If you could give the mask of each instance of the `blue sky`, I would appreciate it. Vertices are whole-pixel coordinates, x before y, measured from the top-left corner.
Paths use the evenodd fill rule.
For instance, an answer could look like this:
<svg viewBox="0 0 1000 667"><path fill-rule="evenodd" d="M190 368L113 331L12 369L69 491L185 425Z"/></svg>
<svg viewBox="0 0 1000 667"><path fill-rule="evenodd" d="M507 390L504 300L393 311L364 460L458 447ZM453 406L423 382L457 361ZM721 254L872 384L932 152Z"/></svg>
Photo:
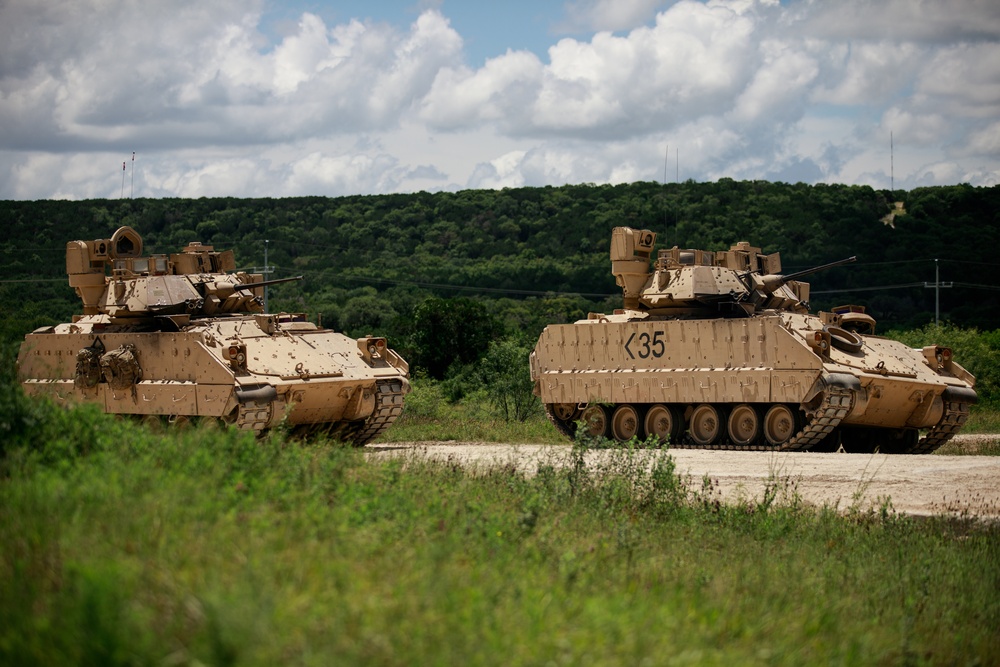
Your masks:
<svg viewBox="0 0 1000 667"><path fill-rule="evenodd" d="M573 35L562 27L564 14L561 3L542 0L509 0L502 2L457 1L423 2L416 0L348 0L289 2L270 1L265 4L262 24L269 27L267 31L277 42L287 28L294 28L303 12L311 12L322 18L328 25L352 19L366 20L389 23L404 31L425 9L436 8L448 17L455 30L464 37L464 48L469 64L480 66L489 58L504 54L508 50L530 50L541 58L556 38Z"/></svg>
<svg viewBox="0 0 1000 667"><path fill-rule="evenodd" d="M661 180L665 150L671 150L670 178L709 180L722 178L865 184L880 188L962 183L991 186L1000 182L1000 6L993 0L587 0L488 3L439 0L337 1L179 0L139 3L129 0L3 0L0 4L0 199L121 197L123 160L129 164L129 193L144 197L335 195Z"/></svg>

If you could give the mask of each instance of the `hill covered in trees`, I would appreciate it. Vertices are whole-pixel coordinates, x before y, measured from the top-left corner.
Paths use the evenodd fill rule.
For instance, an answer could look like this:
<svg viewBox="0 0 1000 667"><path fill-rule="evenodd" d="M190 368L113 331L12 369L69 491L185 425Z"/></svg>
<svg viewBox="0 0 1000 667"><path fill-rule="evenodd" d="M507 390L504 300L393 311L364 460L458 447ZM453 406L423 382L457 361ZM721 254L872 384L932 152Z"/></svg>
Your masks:
<svg viewBox="0 0 1000 667"><path fill-rule="evenodd" d="M80 307L65 279L64 244L73 239L108 238L119 225L132 225L144 238L147 252L169 253L194 240L235 251L240 268L262 268L266 258L276 277L304 274L305 281L271 288L271 310L305 311L323 323L354 335L380 333L392 337L395 346L441 373L441 360L425 345L480 346L490 337L513 336L529 347L545 323L577 320L589 311L609 311L622 303L607 259L611 228L621 225L652 229L659 234L657 247L723 248L745 239L769 252L780 251L786 273L857 254L858 263L811 276L814 310L844 303L864 304L879 321L880 329L921 327L934 319L936 290L923 286L935 281L935 268L947 286L939 291L941 318L967 328L1000 329L1000 259L1000 187L982 188L963 185L891 192L858 186L722 181L708 183L593 185L327 198L242 199L226 198L0 202L0 222L6 232L0 242L0 301L9 317L8 333L20 335L41 323L66 319ZM449 332L447 344L430 335L427 331Z"/></svg>

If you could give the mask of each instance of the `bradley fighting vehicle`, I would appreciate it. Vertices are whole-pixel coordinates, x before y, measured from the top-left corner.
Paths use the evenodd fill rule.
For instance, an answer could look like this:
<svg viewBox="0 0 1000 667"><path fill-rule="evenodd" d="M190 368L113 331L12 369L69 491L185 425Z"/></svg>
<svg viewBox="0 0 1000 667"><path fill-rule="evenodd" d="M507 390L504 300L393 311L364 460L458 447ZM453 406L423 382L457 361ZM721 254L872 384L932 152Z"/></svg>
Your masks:
<svg viewBox="0 0 1000 667"><path fill-rule="evenodd" d="M68 242L66 260L69 282L83 301L83 315L74 316L72 322L39 329L26 336L18 357L18 376L27 394L46 394L58 400L81 400L99 403L107 413L168 416L172 420L208 416L259 433L282 422L301 430L324 429L360 446L385 430L401 413L404 394L409 390L407 363L376 336L354 339L305 321L304 315L264 314L261 296L265 285L292 279L262 282L257 274L235 273L234 253L193 242L176 254L143 256L142 238L130 227L122 227L109 239Z"/></svg>
<svg viewBox="0 0 1000 667"><path fill-rule="evenodd" d="M612 271L624 294L624 308L609 315L595 314L573 324L551 325L544 330L531 356L532 380L551 420L565 435L572 435L580 422L590 433L620 440L655 435L678 447L740 449L880 451L884 453L928 453L938 448L961 429L976 398L973 376L953 360L951 349L931 345L920 350L874 335L875 320L855 305L811 315L808 308L809 285L797 278L854 260L850 259L782 276L779 256L741 242L722 252L662 248L653 259L654 232L621 227L613 230L611 249Z"/></svg>

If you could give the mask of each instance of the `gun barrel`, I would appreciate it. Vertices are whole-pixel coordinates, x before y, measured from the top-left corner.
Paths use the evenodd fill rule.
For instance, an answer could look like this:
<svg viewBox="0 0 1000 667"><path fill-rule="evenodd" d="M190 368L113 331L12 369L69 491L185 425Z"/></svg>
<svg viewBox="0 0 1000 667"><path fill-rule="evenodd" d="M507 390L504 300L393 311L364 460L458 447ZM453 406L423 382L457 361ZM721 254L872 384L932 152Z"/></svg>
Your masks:
<svg viewBox="0 0 1000 667"><path fill-rule="evenodd" d="M856 261L856 256L852 256L847 258L833 262L792 273L783 275L783 283L822 271Z"/></svg>
<svg viewBox="0 0 1000 667"><path fill-rule="evenodd" d="M289 282L293 281L302 280L303 276L299 276L276 279L252 283L242 284L234 286L234 289L238 291L254 289L260 287Z"/></svg>

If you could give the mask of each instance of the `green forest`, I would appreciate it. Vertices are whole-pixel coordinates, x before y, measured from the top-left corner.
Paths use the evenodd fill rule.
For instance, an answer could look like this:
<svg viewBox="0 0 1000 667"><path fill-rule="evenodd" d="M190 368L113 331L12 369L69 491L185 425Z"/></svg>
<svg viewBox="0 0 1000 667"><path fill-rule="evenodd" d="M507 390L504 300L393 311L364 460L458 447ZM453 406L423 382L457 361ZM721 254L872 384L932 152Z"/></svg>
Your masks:
<svg viewBox="0 0 1000 667"><path fill-rule="evenodd" d="M415 372L441 379L481 357L491 342L506 338L529 349L546 323L575 321L592 311L608 312L622 303L607 258L612 227L624 225L657 231L657 246L719 250L741 239L781 255L785 273L856 255L858 262L811 276L813 310L849 303L866 306L879 322L879 331L917 329L934 322L937 297L940 319L963 329L1000 330L1000 260L1000 188L962 185L890 191L860 186L722 180L707 183L592 185L363 196L266 199L207 198L0 202L0 221L6 232L0 243L0 299L9 317L6 335L18 338L35 326L68 319L80 306L65 277L64 250L68 240L107 238L121 225L132 225L144 238L146 254L174 252L193 240L235 251L239 268L260 271L268 263L271 279L303 274L304 281L270 287L270 310L308 313L310 319L352 335L382 334L413 363Z"/></svg>

